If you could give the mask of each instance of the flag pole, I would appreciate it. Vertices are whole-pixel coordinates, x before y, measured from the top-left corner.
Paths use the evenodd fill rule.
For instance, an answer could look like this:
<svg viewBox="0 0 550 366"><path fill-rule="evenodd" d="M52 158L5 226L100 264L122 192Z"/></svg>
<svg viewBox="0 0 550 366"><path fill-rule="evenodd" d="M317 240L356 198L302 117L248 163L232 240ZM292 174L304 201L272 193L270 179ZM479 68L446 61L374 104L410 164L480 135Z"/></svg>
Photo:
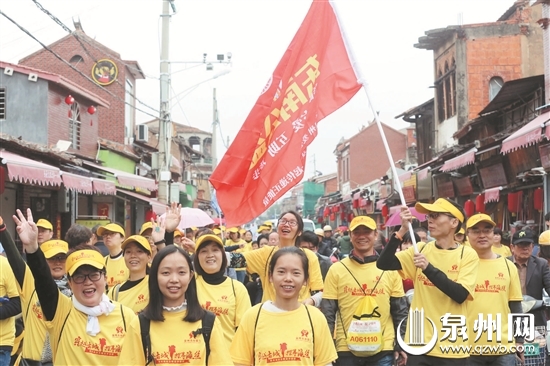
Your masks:
<svg viewBox="0 0 550 366"><path fill-rule="evenodd" d="M374 107L369 94L365 79L363 76L360 66L356 60L351 44L348 41L347 34L343 24L340 19L336 3L334 0L329 0L335 14L346 49L351 63L359 82L366 94L370 106L380 133L381 138L389 160L391 169L392 170L393 180L400 198L402 205L406 205L404 196L395 165L387 140L377 113ZM415 252L418 253L418 250L414 234L414 232L411 221L409 224L409 230L411 239Z"/></svg>

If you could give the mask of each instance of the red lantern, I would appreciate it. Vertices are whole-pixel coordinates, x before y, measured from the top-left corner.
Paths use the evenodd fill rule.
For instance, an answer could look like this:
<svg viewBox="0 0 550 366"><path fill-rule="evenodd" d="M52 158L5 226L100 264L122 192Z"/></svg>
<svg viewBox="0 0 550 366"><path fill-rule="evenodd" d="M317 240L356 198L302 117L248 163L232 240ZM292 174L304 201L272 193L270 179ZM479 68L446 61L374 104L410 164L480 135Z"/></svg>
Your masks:
<svg viewBox="0 0 550 366"><path fill-rule="evenodd" d="M485 197L484 192L483 194L479 194L476 198L476 204L477 212L480 213L485 213Z"/></svg>
<svg viewBox="0 0 550 366"><path fill-rule="evenodd" d="M348 216L348 222L351 222L352 221L354 217L353 213L349 213Z"/></svg>
<svg viewBox="0 0 550 366"><path fill-rule="evenodd" d="M64 99L66 100L64 100L67 105L71 105L73 104L75 100L73 99L75 98L70 95L69 95Z"/></svg>
<svg viewBox="0 0 550 366"><path fill-rule="evenodd" d="M317 222L321 224L322 222L323 224L323 218L322 217L318 217Z"/></svg>
<svg viewBox="0 0 550 366"><path fill-rule="evenodd" d="M328 217L330 213L330 210L328 206L327 205L324 209L323 213L323 217Z"/></svg>
<svg viewBox="0 0 550 366"><path fill-rule="evenodd" d="M341 211L340 214L340 218L342 221L345 220L346 215L344 211Z"/></svg>
<svg viewBox="0 0 550 366"><path fill-rule="evenodd" d="M513 193L508 193L508 209L512 216L515 216L517 212L518 203L518 199L517 192L511 192Z"/></svg>
<svg viewBox="0 0 550 366"><path fill-rule="evenodd" d="M331 213L330 215L330 219L331 221L335 221L335 213Z"/></svg>
<svg viewBox="0 0 550 366"><path fill-rule="evenodd" d="M95 107L92 105L88 107L87 110L88 114L92 115L95 114L96 110L96 107Z"/></svg>
<svg viewBox="0 0 550 366"><path fill-rule="evenodd" d="M382 214L383 217L387 217L389 213L389 210L387 205L383 205L381 210Z"/></svg>
<svg viewBox="0 0 550 366"><path fill-rule="evenodd" d="M473 201L471 200L467 200L464 204L464 210L467 216L469 217L473 215L475 211L475 206Z"/></svg>
<svg viewBox="0 0 550 366"><path fill-rule="evenodd" d="M539 187L534 190L533 201L534 208L539 212L543 210L543 189Z"/></svg>

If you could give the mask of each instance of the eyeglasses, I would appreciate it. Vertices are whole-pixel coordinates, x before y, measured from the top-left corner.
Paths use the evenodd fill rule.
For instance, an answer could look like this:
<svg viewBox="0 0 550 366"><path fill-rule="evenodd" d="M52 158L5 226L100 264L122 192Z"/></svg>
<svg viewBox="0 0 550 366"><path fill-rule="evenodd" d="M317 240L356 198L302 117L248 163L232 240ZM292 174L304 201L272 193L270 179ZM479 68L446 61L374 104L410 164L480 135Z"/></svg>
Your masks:
<svg viewBox="0 0 550 366"><path fill-rule="evenodd" d="M440 216L443 215L451 218L455 218L455 217L449 214L438 212L431 212L425 216L426 220L430 219L435 220Z"/></svg>
<svg viewBox="0 0 550 366"><path fill-rule="evenodd" d="M281 225L287 225L287 224L291 227L296 227L298 225L297 221L289 221L285 219L281 219L283 220L279 220L278 224Z"/></svg>
<svg viewBox="0 0 550 366"><path fill-rule="evenodd" d="M493 232L493 228L484 228L482 229L468 229L469 233L471 233L475 235L480 235L482 232L484 235L488 235Z"/></svg>
<svg viewBox="0 0 550 366"><path fill-rule="evenodd" d="M65 262L66 260L66 256L56 256L54 257L49 258L46 260L53 262Z"/></svg>
<svg viewBox="0 0 550 366"><path fill-rule="evenodd" d="M85 275L76 275L71 277L71 278L75 284L81 284L85 282L87 277L88 278L93 282L97 282L101 277L103 272L97 271L97 272L93 272Z"/></svg>

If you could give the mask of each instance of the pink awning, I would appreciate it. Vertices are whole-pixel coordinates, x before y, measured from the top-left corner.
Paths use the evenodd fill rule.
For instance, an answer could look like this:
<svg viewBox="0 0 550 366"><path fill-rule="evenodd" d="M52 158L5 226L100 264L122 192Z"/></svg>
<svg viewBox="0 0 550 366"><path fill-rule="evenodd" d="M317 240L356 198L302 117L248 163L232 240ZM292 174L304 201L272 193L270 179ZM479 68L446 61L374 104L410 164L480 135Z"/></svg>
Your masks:
<svg viewBox="0 0 550 366"><path fill-rule="evenodd" d="M144 196L137 193L123 190L117 189L117 193L121 193L138 199L144 202L149 203L153 211L154 212L158 215L162 215L162 214L166 213L168 206L158 201L157 199Z"/></svg>
<svg viewBox="0 0 550 366"><path fill-rule="evenodd" d="M110 173L114 175L117 179L120 185L126 186L134 188L138 188L145 189L150 191L154 191L158 190L158 186L154 179L147 178L143 177L133 174L121 171L113 168L107 167L102 166L91 162L83 161L84 164Z"/></svg>
<svg viewBox="0 0 550 366"><path fill-rule="evenodd" d="M100 179L96 179L94 178L92 182L94 193L99 194L112 195L116 195L116 187L114 182L109 181Z"/></svg>
<svg viewBox="0 0 550 366"><path fill-rule="evenodd" d="M501 154L505 154L527 146L533 145L542 139L542 128L546 122L550 120L550 111L540 115L505 139L502 144Z"/></svg>
<svg viewBox="0 0 550 366"><path fill-rule="evenodd" d="M463 154L451 159L446 161L440 170L444 172L452 171L473 163L475 162L475 154L478 150L476 148L472 148Z"/></svg>
<svg viewBox="0 0 550 366"><path fill-rule="evenodd" d="M421 170L417 173L417 177L418 181L426 179L428 177L428 173L430 169L430 167L428 167L426 168Z"/></svg>
<svg viewBox="0 0 550 366"><path fill-rule="evenodd" d="M403 182L411 178L412 174L413 173L409 171L409 172L404 173L398 176L399 181L402 182Z"/></svg>
<svg viewBox="0 0 550 366"><path fill-rule="evenodd" d="M93 194L92 180L91 178L73 174L65 172L62 172L62 176L63 184L66 189L75 191L80 193L89 194Z"/></svg>
<svg viewBox="0 0 550 366"><path fill-rule="evenodd" d="M28 183L44 185L59 186L61 185L62 181L59 168L26 158L10 152L4 151L0 151L0 163L7 165L8 171L8 176L11 181L18 181L21 183Z"/></svg>
<svg viewBox="0 0 550 366"><path fill-rule="evenodd" d="M493 188L485 190L485 196L484 203L495 202L499 202L500 194L501 189L502 191L502 187L496 187L494 188Z"/></svg>

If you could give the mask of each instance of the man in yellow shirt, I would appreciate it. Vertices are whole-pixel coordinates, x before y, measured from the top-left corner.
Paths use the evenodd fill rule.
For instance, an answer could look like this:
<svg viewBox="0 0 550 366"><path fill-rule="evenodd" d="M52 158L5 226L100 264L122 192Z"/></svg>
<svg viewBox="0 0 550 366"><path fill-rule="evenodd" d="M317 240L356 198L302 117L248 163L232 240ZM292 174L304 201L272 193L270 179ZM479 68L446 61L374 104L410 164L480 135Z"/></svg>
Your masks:
<svg viewBox="0 0 550 366"><path fill-rule="evenodd" d="M495 224L487 214L475 214L467 220L467 236L472 248L476 251L480 259L475 287L475 300L467 302L467 322L469 342L472 347L470 354L470 365L515 365L515 344L514 339L509 339L508 332L510 325L508 319L509 313L522 313L521 303L522 299L521 287L517 269L512 262L492 251ZM484 323L495 321L495 327L484 327ZM523 339L517 338L518 343L523 343ZM524 357L522 352L519 357Z"/></svg>
<svg viewBox="0 0 550 366"><path fill-rule="evenodd" d="M48 220L44 219L39 219L36 224L38 228L38 244L40 245L45 242L53 238L53 226Z"/></svg>
<svg viewBox="0 0 550 366"><path fill-rule="evenodd" d="M327 273L321 306L321 310L327 319L331 333L335 333L335 339L339 365L391 365L394 359L399 359L401 364L405 364L407 356L399 347L395 348L395 327L407 317L408 307L404 295L401 278L396 271L382 271L376 267L376 261L379 257L374 248L374 243L377 237L377 226L375 221L367 216L359 216L354 218L350 224L350 237L353 248L348 257L332 265ZM369 356L352 353L348 347L347 340L354 314L359 304L365 296L371 296L375 299L380 316L379 320L382 327L382 336L380 352Z"/></svg>

